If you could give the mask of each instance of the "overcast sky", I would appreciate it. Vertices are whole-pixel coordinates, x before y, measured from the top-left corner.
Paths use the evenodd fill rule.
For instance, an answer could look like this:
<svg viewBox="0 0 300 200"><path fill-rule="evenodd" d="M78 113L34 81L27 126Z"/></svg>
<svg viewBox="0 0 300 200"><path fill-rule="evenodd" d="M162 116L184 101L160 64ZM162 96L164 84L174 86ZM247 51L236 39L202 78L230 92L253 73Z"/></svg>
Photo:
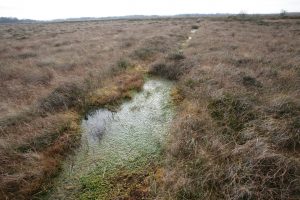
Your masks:
<svg viewBox="0 0 300 200"><path fill-rule="evenodd" d="M82 17L98 17L113 16L136 15L168 15L194 13L239 13L242 11L248 13L278 13L283 9L289 12L300 12L300 0L228 0L0 0L0 16L24 18L44 20L63 18Z"/></svg>

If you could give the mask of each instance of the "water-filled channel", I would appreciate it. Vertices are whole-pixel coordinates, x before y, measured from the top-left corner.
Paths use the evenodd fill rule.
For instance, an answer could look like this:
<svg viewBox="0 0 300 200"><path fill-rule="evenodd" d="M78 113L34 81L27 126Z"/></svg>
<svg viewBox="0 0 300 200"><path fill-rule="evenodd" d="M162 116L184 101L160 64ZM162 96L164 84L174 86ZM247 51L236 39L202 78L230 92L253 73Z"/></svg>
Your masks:
<svg viewBox="0 0 300 200"><path fill-rule="evenodd" d="M65 163L62 171L56 181L55 187L47 199L73 199L76 194L82 192L80 186L82 180L88 180L95 175L95 177L101 175L104 179L108 174L113 173L125 167L130 168L147 163L151 160L159 159L161 148L165 140L173 113L172 105L170 101L170 92L172 84L170 81L159 79L151 79L146 81L141 92L135 94L131 100L124 102L116 112L112 112L106 109L99 109L89 113L86 118L82 120L82 131L81 146L70 160Z"/></svg>

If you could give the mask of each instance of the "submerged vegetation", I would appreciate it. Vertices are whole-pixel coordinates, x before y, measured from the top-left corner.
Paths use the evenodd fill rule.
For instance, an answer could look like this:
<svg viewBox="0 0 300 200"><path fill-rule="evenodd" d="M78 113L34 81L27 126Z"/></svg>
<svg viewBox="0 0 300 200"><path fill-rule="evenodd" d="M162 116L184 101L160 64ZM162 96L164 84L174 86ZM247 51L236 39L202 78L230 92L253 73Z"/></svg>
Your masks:
<svg viewBox="0 0 300 200"><path fill-rule="evenodd" d="M123 199L286 199L299 199L300 171L299 153L300 147L299 54L299 17L250 16L234 16L236 17L205 18L201 19L191 18L155 20L122 20L64 23L4 25L0 27L0 87L1 93L0 114L0 199L29 199L42 197L53 184L53 177L61 174L62 164L71 151L79 146L81 139L80 121L89 111L100 107L115 111L123 100L132 98L132 92L141 90L147 73L176 81L170 95L177 106L175 117L171 123L167 144L160 148L159 156L149 160L140 160L141 165L131 167L132 162L127 163L123 170L107 173L102 168L80 178L80 188L65 188L70 191L76 190L81 199L109 199L113 197Z"/></svg>
<svg viewBox="0 0 300 200"><path fill-rule="evenodd" d="M0 199L25 199L38 198L51 187L53 178L60 172L63 161L80 143L81 133L79 125L82 115L96 107L106 107L113 110L119 105L121 101L132 97L132 90L140 90L144 81L144 76L147 71L147 65L152 63L177 45L181 35L186 32L179 23L190 20L178 19L180 20L148 21L117 21L110 22L104 21L65 23L4 25L0 27L0 59L1 98L0 109L1 114L0 125ZM161 25L165 27L164 31L158 30ZM139 30L133 36L131 30ZM173 31L178 34L169 35ZM82 37L83 33L87 37Z"/></svg>
<svg viewBox="0 0 300 200"><path fill-rule="evenodd" d="M161 161L161 154L162 146L164 146L167 129L172 117L172 106L169 100L169 94L171 86L171 82L152 79L146 82L143 88L143 91L135 95L132 100L124 103L120 107L116 112L112 113L105 109L101 109L91 113L83 123L83 127L84 131L82 136L84 141L81 148L76 156L75 162L72 165L74 169L72 171L67 169L66 175L62 177L62 183L57 186L59 192L54 192L52 199L59 197L60 191L66 184L79 185L79 190L75 192L73 199L94 199L133 198L137 199L154 197L155 191L149 188L158 182L155 178L156 174ZM79 181L73 178L79 175ZM69 179L74 180L70 182L65 180Z"/></svg>

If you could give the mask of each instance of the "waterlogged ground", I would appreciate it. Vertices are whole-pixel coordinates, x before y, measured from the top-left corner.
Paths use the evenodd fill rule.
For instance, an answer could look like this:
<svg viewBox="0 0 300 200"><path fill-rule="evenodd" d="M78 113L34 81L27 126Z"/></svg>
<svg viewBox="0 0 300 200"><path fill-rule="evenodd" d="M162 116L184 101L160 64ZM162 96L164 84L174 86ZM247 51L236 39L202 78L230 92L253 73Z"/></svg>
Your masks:
<svg viewBox="0 0 300 200"><path fill-rule="evenodd" d="M126 184L131 188L129 181L135 184L141 184L138 179L144 179L138 175L140 171L151 167L151 164L159 161L161 153L161 147L165 141L168 125L172 117L172 106L170 100L170 91L172 83L168 81L159 79L151 79L146 82L141 92L135 95L132 100L124 103L117 112L111 112L105 109L100 109L93 112L86 119L82 121L82 145L71 162L66 163L63 171L57 181L56 187L52 193L47 199L109 199L116 196L126 198Z"/></svg>

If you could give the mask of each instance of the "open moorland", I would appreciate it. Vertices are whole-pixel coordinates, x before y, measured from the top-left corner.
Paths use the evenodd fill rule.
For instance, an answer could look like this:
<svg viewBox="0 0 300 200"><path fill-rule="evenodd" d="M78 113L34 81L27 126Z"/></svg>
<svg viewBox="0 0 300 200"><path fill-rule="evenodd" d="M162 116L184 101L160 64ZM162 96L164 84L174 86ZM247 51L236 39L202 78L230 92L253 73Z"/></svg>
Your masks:
<svg viewBox="0 0 300 200"><path fill-rule="evenodd" d="M118 185L120 190L111 192L105 199L300 199L300 193L300 17L260 16L234 16L236 17L163 19L143 20L112 20L76 22L21 24L12 24L0 25L0 199L40 199L41 195L52 188L54 177L59 176L65 159L73 154L80 145L81 131L80 122L87 112L96 108L103 107L115 111L124 99L131 99L136 91L140 91L148 76L156 76L174 81L171 97L176 109L161 156L160 161L137 172L114 177L113 185ZM101 199L97 186L90 184L94 181L89 179L90 183L77 190L79 199ZM90 196L79 196L87 191Z"/></svg>

